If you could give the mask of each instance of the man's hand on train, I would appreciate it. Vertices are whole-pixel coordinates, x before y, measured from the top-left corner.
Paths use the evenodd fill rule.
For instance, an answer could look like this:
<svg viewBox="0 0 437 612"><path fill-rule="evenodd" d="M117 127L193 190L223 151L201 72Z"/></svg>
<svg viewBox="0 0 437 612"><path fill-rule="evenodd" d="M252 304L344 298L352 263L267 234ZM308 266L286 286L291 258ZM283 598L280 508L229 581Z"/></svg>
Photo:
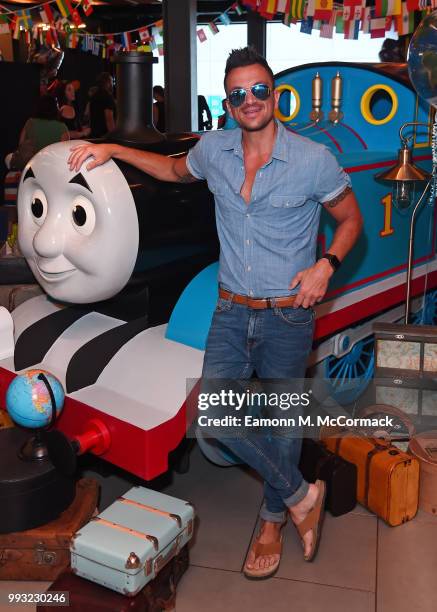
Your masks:
<svg viewBox="0 0 437 612"><path fill-rule="evenodd" d="M89 158L93 158L86 166L86 170L91 170L96 167L105 163L114 155L116 145L112 144L81 144L71 148L71 153L67 162L71 171L79 171L83 163Z"/></svg>
<svg viewBox="0 0 437 612"><path fill-rule="evenodd" d="M326 293L329 281L333 273L333 270L328 260L322 258L312 266L297 273L291 282L289 287L292 291L299 283L300 285L299 291L293 304L294 308L302 307L307 308L311 307L320 302Z"/></svg>

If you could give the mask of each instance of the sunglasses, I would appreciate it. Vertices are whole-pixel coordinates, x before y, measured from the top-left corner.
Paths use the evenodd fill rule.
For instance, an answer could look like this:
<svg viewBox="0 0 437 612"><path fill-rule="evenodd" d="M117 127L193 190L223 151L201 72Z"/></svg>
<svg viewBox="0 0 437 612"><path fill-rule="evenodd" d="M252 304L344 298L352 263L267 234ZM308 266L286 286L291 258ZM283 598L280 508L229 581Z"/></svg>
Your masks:
<svg viewBox="0 0 437 612"><path fill-rule="evenodd" d="M232 90L228 96L228 100L233 107L238 107L242 105L245 101L247 96L247 92L251 91L252 95L259 100L267 100L271 93L271 88L266 84L256 84L248 88L240 88Z"/></svg>

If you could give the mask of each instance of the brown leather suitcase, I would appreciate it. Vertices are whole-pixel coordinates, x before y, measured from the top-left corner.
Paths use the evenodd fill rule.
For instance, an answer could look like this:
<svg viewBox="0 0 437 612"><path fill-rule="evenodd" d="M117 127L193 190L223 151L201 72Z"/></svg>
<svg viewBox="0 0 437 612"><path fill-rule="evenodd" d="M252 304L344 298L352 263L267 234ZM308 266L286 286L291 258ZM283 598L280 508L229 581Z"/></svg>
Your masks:
<svg viewBox="0 0 437 612"><path fill-rule="evenodd" d="M175 610L176 586L188 567L189 562L187 545L167 565L163 567L157 576L150 582L134 597L128 597L97 584L77 576L70 571L64 572L50 587L47 592L60 591L69 593L69 602L68 611L73 612L85 612L89 611L96 612L157 612ZM37 605L37 612L52 612L54 608L60 608L60 606Z"/></svg>
<svg viewBox="0 0 437 612"><path fill-rule="evenodd" d="M70 565L70 539L75 532L88 522L95 512L98 500L99 488L97 481L89 478L79 480L76 486L76 496L71 505L55 520L45 525L30 530L4 534L0 534L0 580L38 580L47 581L54 580Z"/></svg>
<svg viewBox="0 0 437 612"><path fill-rule="evenodd" d="M329 437L322 439L328 449L356 465L358 470L357 491L357 498L360 503L379 516L389 525L396 526L410 520L416 515L418 507L419 485L419 463L416 459L390 443L379 439L362 437L346 433L335 437Z"/></svg>
<svg viewBox="0 0 437 612"><path fill-rule="evenodd" d="M419 460L420 469L419 508L431 514L437 515L437 431L421 432L410 440L408 452Z"/></svg>
<svg viewBox="0 0 437 612"><path fill-rule="evenodd" d="M4 429L14 427L14 424L12 420L6 410L2 410L0 407L0 429Z"/></svg>
<svg viewBox="0 0 437 612"><path fill-rule="evenodd" d="M21 284L17 285L5 284L0 283L0 305L5 307L10 311L12 311L19 305L25 301L42 294L43 292L38 284L31 283L29 284ZM0 268L0 274L3 272Z"/></svg>

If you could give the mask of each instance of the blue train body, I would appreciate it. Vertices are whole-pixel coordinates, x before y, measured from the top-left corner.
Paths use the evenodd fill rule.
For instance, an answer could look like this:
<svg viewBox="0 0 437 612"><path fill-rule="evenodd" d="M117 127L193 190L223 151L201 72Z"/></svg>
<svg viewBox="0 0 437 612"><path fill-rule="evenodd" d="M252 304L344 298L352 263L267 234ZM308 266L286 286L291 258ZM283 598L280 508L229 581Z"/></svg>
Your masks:
<svg viewBox="0 0 437 612"><path fill-rule="evenodd" d="M337 394L339 398L348 401L364 388L373 371L373 343L370 324L375 320L395 321L402 317L404 305L409 229L411 210L400 211L392 205L390 184L375 180L375 175L396 163L399 146L399 129L406 122L428 123L433 119L430 107L419 99L408 78L405 64L373 64L327 63L301 66L279 73L275 79L275 86L282 90L277 116L291 131L326 145L349 174L364 218L364 230L357 244L333 279L324 301L316 309L316 341L311 360L323 376L335 377L335 371L341 371L343 383L352 378L363 378L363 384L354 387L353 393ZM199 349L204 349L217 292L217 264L213 264L194 279L186 289L173 312L167 331L167 337ZM436 231L435 207L427 203L418 214L415 232L413 287L415 318L426 323L435 323L437 298ZM429 171L431 167L431 129L425 126L414 126L406 135L411 135L414 162ZM332 78L340 75L342 82L341 119L336 123L330 122ZM317 122L311 120L312 104L312 82L317 72L323 82L323 93L320 108L324 118ZM323 210L319 231L319 252L323 252L331 242L335 226L330 215ZM229 117L226 123L227 130L235 126Z"/></svg>

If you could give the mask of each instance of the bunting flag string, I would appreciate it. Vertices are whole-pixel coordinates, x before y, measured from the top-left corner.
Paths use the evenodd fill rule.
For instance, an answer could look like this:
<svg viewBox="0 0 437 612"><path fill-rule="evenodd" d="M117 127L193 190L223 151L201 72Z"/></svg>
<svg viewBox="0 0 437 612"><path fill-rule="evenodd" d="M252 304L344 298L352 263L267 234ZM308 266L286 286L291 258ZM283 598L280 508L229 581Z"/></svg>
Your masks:
<svg viewBox="0 0 437 612"><path fill-rule="evenodd" d="M257 12L267 20L280 20L286 25L300 22L300 31L310 35L314 29L320 30L321 38L333 38L334 32L352 40L358 39L359 31L374 38L383 37L393 26L400 36L414 32L415 12L432 11L437 5L437 0L237 0L213 20L197 28L197 38L201 44L219 33L221 28L231 25L230 11L239 16L249 10ZM87 32L83 19L93 13L92 0L46 0L29 9L12 10L0 3L0 34L9 34L18 40L22 31L28 45L35 41L48 45L59 45L73 49L79 48L105 58L113 52L121 49L130 50L157 51L160 56L164 55L163 32L163 19L131 30L103 34Z"/></svg>

